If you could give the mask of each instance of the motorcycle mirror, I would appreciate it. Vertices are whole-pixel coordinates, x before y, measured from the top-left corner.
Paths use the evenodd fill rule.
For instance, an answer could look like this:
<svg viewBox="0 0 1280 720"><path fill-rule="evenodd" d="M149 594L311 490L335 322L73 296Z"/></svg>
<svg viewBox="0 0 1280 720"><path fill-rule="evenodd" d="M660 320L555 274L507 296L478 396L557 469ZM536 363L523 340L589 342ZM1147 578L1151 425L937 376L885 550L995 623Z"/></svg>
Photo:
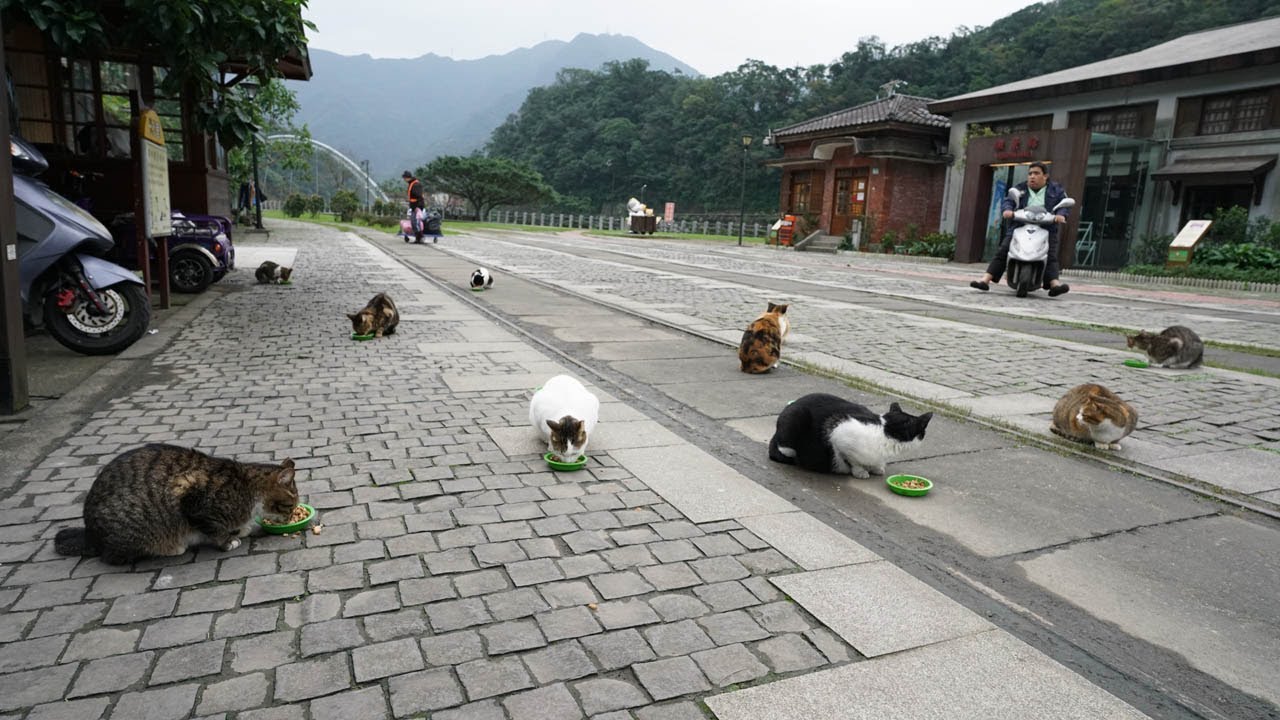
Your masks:
<svg viewBox="0 0 1280 720"><path fill-rule="evenodd" d="M49 166L47 160L33 144L16 135L10 135L11 146L11 158L14 170L22 174L34 176L42 173L47 170Z"/></svg>
<svg viewBox="0 0 1280 720"><path fill-rule="evenodd" d="M1074 207L1076 203L1073 198L1064 198L1055 206L1055 210L1060 209Z"/></svg>

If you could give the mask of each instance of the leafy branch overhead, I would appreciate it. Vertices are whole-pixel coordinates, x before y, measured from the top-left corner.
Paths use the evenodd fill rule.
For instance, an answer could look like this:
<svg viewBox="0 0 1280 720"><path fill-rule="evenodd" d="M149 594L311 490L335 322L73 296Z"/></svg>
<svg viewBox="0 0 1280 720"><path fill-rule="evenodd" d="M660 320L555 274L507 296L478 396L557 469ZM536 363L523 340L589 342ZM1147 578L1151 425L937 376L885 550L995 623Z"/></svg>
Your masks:
<svg viewBox="0 0 1280 720"><path fill-rule="evenodd" d="M289 54L306 46L305 30L316 28L300 14L308 0L220 0L216 2L193 2L183 0L0 0L6 28L18 21L31 22L62 53L71 57L100 57L111 46L138 49L153 65L169 68L158 88L165 94L177 96L185 90L194 98L204 98L193 107L197 127L216 136L226 148L242 146L251 136L256 126L253 105L244 95L222 85L219 79L230 60L243 67L262 84L279 75L277 64Z"/></svg>

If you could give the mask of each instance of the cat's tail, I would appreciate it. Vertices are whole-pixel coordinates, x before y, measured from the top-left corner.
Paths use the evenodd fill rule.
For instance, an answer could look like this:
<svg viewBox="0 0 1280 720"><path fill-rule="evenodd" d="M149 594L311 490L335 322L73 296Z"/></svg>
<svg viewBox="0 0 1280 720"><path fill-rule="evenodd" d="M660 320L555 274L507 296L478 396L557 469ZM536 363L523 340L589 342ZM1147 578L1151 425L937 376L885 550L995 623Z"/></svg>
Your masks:
<svg viewBox="0 0 1280 720"><path fill-rule="evenodd" d="M769 458L773 461L785 464L795 464L795 459L782 453L779 448L776 435L770 439L769 448Z"/></svg>
<svg viewBox="0 0 1280 720"><path fill-rule="evenodd" d="M96 543L91 541L84 526L60 529L54 538L55 551L62 555L71 556L95 556L101 553Z"/></svg>
<svg viewBox="0 0 1280 720"><path fill-rule="evenodd" d="M1055 424L1051 424L1050 429L1052 433L1074 442L1087 443L1091 442L1090 440L1078 437L1067 432Z"/></svg>

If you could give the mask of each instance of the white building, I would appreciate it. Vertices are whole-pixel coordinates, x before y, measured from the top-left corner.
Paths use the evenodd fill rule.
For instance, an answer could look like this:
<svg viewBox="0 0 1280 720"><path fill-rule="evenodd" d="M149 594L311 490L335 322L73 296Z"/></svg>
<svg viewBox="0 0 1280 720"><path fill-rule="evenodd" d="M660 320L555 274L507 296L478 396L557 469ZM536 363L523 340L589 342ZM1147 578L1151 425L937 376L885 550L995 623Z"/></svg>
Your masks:
<svg viewBox="0 0 1280 720"><path fill-rule="evenodd" d="M1147 50L929 103L928 111L951 118L950 151L957 160L948 172L940 229L957 233L957 261L974 262L990 257L998 237L998 197L1009 184L1025 180L1026 166L1035 159L1051 163L1051 179L1061 182L1080 203L1062 243L1062 265L1116 267L1128 262L1131 244L1148 236L1174 234L1188 220L1210 216L1216 207L1244 206L1254 216L1280 220L1280 174L1274 170L1280 150L1280 17L1188 34Z"/></svg>

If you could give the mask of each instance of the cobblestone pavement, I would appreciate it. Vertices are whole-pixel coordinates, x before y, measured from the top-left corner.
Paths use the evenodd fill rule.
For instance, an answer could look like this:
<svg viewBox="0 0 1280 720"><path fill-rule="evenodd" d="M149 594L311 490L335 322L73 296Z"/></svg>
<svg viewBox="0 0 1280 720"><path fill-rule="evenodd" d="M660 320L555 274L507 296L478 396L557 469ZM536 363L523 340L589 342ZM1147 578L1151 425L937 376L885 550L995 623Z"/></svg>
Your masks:
<svg viewBox="0 0 1280 720"><path fill-rule="evenodd" d="M860 654L775 589L768 577L797 569L790 560L735 521L692 523L602 451L584 473L551 473L536 455L506 457L483 428L526 423L528 390L453 392L442 380L444 374L524 374L548 364L476 354L433 354L421 348L476 340L494 327L370 247L315 228L273 232L272 242L300 247L292 286L257 286L247 270L223 280L229 287L154 362L147 378L94 415L0 501L0 718L236 718L247 720L407 717L683 720L704 717L698 701L718 688L858 662ZM295 537L260 536L229 554L208 549L124 568L54 554L51 537L80 516L82 498L102 464L138 442L172 442L247 461L297 459L300 491L320 512L323 532ZM380 289L396 297L402 317L400 333L373 342L351 343L346 317ZM541 264L540 253L512 258Z"/></svg>
<svg viewBox="0 0 1280 720"><path fill-rule="evenodd" d="M502 268L657 317L686 317L689 324L735 340L746 320L762 311L765 300L791 302L792 336L787 339L791 348L818 353L957 391L959 395L980 399L995 395L1024 395L1039 399L1049 409L1067 388L1083 382L1101 383L1138 407L1141 421L1133 439L1186 454L1245 448L1280 450L1280 381L1242 373L1209 369L1193 371L1133 370L1120 364L1129 354L950 321L905 314L798 294L770 294L767 298L750 285L697 277L697 268L735 269L755 275L848 287L850 274L788 265L770 266L765 259L731 259L717 253L646 246L642 256L681 263L691 271L637 268L621 262L572 256L572 247L589 247L592 241L560 237L552 242L539 237L536 246L490 238L454 240L446 249L493 267ZM1231 341L1280 346L1275 324L1236 322L1221 325L1238 329ZM1133 319L1147 328L1186 321L1185 316L1144 314ZM1091 303L1077 301L1061 314L1082 321L1093 311ZM863 284L901 282L895 279L877 279L856 275L859 291Z"/></svg>
<svg viewBox="0 0 1280 720"><path fill-rule="evenodd" d="M1280 350L1280 296L1238 293L1215 296L1153 288L1109 289L1107 302L1089 294L1088 280L1070 280L1078 290L1047 303L1044 298L1019 299L1004 285L985 294L970 289L967 282L981 273L980 265L964 270L948 264L887 260L861 254L800 253L761 247L712 246L696 249L696 245L617 238L585 237L567 233L548 239L539 234L539 244L573 247L608 245L609 249L638 257L696 268L716 269L842 288L851 287L850 268L857 267L856 290L871 292L1008 315L1137 330L1157 330L1176 324L1192 324L1203 337L1221 342L1248 345ZM1220 315L1188 313L1187 308L1215 308Z"/></svg>

